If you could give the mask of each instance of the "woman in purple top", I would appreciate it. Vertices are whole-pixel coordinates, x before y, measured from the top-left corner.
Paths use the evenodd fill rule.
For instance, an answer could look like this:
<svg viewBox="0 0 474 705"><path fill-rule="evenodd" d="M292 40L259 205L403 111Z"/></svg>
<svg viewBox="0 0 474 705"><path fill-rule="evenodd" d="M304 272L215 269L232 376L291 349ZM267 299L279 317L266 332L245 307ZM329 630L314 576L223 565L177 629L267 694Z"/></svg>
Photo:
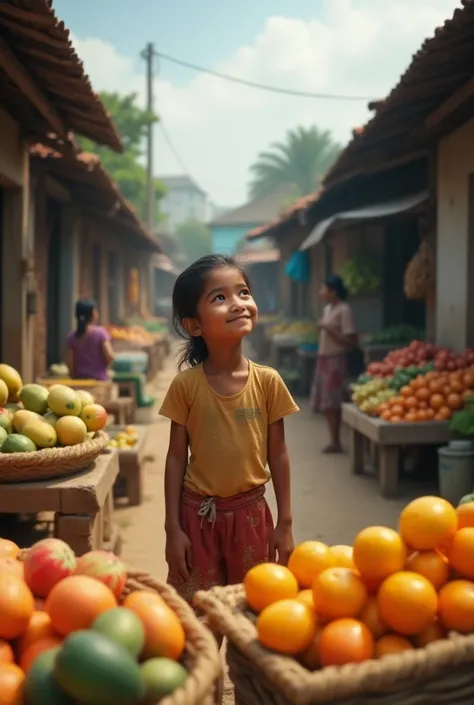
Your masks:
<svg viewBox="0 0 474 705"><path fill-rule="evenodd" d="M66 362L73 379L93 379L104 381L109 378L108 368L115 358L111 344L109 334L105 328L96 325L99 317L95 302L88 300L80 300L76 303L75 312L77 323L76 330L69 334L67 340L67 353Z"/></svg>

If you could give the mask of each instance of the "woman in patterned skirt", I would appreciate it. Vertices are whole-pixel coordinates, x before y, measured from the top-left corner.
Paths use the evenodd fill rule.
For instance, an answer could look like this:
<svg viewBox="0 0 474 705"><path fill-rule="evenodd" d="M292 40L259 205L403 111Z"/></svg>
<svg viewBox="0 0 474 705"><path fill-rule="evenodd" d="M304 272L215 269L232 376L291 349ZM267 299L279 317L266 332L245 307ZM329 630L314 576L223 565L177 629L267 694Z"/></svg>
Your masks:
<svg viewBox="0 0 474 705"><path fill-rule="evenodd" d="M329 453L341 453L342 449L340 440L341 410L348 379L347 356L350 349L356 344L357 340L352 311L346 300L348 293L341 277L337 275L331 275L320 289L320 296L327 302L324 308L323 316L318 325L320 331L318 356L311 394L311 405L314 412L321 412L325 414L330 436L330 443L322 452Z"/></svg>

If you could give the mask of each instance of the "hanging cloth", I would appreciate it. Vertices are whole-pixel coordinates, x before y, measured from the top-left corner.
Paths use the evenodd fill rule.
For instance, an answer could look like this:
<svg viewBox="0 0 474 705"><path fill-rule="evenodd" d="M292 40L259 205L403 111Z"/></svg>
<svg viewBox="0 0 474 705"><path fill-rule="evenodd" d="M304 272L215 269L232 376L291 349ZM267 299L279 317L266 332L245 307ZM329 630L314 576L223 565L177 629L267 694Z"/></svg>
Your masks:
<svg viewBox="0 0 474 705"><path fill-rule="evenodd" d="M298 282L307 282L310 278L310 268L309 253L306 251L295 251L285 265L285 274L291 279Z"/></svg>

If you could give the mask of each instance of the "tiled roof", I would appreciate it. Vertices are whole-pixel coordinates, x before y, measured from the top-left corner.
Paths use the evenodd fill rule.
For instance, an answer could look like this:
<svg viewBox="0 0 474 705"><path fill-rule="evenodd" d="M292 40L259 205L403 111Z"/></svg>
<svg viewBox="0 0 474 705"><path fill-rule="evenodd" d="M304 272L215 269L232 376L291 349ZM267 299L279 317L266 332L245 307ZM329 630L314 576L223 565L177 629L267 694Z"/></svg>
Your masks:
<svg viewBox="0 0 474 705"><path fill-rule="evenodd" d="M254 264L263 264L277 262L280 260L280 251L275 248L270 249L266 248L252 248L239 253L234 258L236 263L242 266Z"/></svg>
<svg viewBox="0 0 474 705"><path fill-rule="evenodd" d="M269 194L251 200L245 204L235 209L221 215L211 221L210 226L245 226L249 227L262 225L268 221L277 217L284 206L285 202L294 192L294 187L288 184L283 184Z"/></svg>
<svg viewBox="0 0 474 705"><path fill-rule="evenodd" d="M0 93L2 107L22 124L27 134L40 137L54 132L63 138L67 137L67 132L73 131L118 151L122 150L121 141L112 121L100 99L94 92L82 64L72 46L67 28L56 16L49 0L0 0L0 51L3 67L0 71ZM53 119L40 112L27 97L24 88L18 86L17 82L24 85L31 78L36 88L38 100L42 97L53 108ZM53 129L52 122L59 128Z"/></svg>
<svg viewBox="0 0 474 705"><path fill-rule="evenodd" d="M75 201L80 206L104 217L112 219L116 224L121 226L146 247L161 253L162 248L158 239L151 235L141 221L132 205L121 193L118 187L102 165L97 155L85 152L76 151L70 144L65 146L63 151L41 144L37 144L30 148L30 157L33 165L51 174L59 181L69 185Z"/></svg>
<svg viewBox="0 0 474 705"><path fill-rule="evenodd" d="M369 168L373 170L383 166L393 160L410 159L410 155L426 149L440 136L440 132L428 131L425 120L457 90L466 85L472 77L472 68L474 61L474 0L462 0L462 7L455 10L453 17L436 30L433 37L426 39L397 84L385 99L373 102L368 106L376 112L361 132L356 134L329 171L323 182L326 187L345 181ZM474 107L471 103L468 112L460 116L460 122L474 115ZM453 121L450 130L457 125Z"/></svg>
<svg viewBox="0 0 474 705"><path fill-rule="evenodd" d="M317 201L320 195L320 189L314 193L300 198L294 203L278 217L260 226L249 231L246 235L246 239L251 240L271 235L281 226L297 219L302 212L310 205L311 205Z"/></svg>

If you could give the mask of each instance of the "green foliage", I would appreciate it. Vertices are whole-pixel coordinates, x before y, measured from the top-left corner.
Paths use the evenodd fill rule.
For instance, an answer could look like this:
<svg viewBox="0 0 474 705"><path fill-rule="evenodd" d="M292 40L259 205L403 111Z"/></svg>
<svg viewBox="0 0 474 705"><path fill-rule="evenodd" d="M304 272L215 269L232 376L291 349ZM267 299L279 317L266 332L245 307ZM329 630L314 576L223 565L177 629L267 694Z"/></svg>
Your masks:
<svg viewBox="0 0 474 705"><path fill-rule="evenodd" d="M188 263L190 263L204 255L209 254L212 248L212 234L210 230L206 225L199 221L190 219L182 223L177 229L175 237L183 252Z"/></svg>
<svg viewBox="0 0 474 705"><path fill-rule="evenodd" d="M144 142L149 125L158 121L158 117L137 105L137 94L120 95L116 93L102 92L100 97L111 116L123 141L124 147L124 154L118 154L83 137L77 137L78 146L85 151L92 152L98 155L104 167L118 185L123 195L131 201L140 216L144 218L146 214L146 200L147 196L146 181L146 170L140 160L143 155ZM165 187L156 179L155 186L157 220L160 220L158 205L165 192Z"/></svg>
<svg viewBox="0 0 474 705"><path fill-rule="evenodd" d="M329 131L321 131L316 127L306 128L301 126L293 130L288 131L283 142L272 143L270 149L260 153L251 168L252 179L250 185L250 196L254 198L266 195L274 191L278 187L285 183L292 184L295 188L298 196L303 196L316 190L322 178L335 160L340 150L340 146L334 142Z"/></svg>
<svg viewBox="0 0 474 705"><path fill-rule="evenodd" d="M340 276L342 277L347 288L352 295L377 291L381 283L381 266L378 260L370 256L357 256L346 261L340 271Z"/></svg>

